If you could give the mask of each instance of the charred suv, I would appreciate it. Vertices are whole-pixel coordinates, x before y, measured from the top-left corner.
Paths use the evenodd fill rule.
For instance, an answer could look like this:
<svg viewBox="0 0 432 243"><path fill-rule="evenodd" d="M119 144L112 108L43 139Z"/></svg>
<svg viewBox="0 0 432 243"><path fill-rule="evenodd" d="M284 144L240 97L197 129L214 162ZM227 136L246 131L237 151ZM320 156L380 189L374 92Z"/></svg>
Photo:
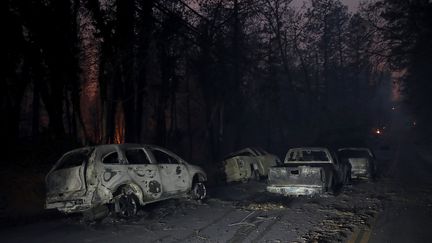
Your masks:
<svg viewBox="0 0 432 243"><path fill-rule="evenodd" d="M339 161L335 155L327 148L309 147L293 148L288 151L285 159L283 165L270 168L268 180L267 192L282 194L288 196L312 195L331 192L338 186L348 182L350 178L350 165Z"/></svg>
<svg viewBox="0 0 432 243"><path fill-rule="evenodd" d="M161 147L147 145L129 144L112 144L81 148L69 152L63 155L46 176L46 184L47 190L46 209L57 209L65 213L84 212L102 205L120 215L126 217L134 216L137 212L138 206L170 198L188 196L197 200L203 199L206 195L206 188L204 184L207 178L205 172L199 167L191 165L173 153Z"/></svg>
<svg viewBox="0 0 432 243"><path fill-rule="evenodd" d="M371 150L371 149L363 147L350 147L346 148L342 148L338 149L338 153L340 160L348 162L351 166L351 178L356 179L371 179L375 177L377 169L376 168L376 161L375 156Z"/></svg>

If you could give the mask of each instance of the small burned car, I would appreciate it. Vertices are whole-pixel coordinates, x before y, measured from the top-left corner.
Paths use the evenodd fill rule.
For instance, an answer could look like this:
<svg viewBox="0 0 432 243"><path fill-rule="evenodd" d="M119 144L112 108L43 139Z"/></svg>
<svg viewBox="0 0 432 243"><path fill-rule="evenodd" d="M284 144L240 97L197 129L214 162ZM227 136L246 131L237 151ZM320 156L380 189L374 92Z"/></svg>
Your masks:
<svg viewBox="0 0 432 243"><path fill-rule="evenodd" d="M276 165L280 163L280 159L275 155L271 154L267 152L261 148L246 148L239 151L232 153L225 157L222 162L224 173L226 177L226 182L242 181L246 181L252 178L256 180L267 177L268 175L269 168Z"/></svg>
<svg viewBox="0 0 432 243"><path fill-rule="evenodd" d="M342 148L338 149L338 153L339 157L342 161L346 161L350 163L351 167L351 178L356 179L367 179L374 178L376 174L376 163L375 156L369 148L359 147L352 147L348 148Z"/></svg>
<svg viewBox="0 0 432 243"><path fill-rule="evenodd" d="M104 206L122 217L130 217L136 215L139 206L170 198L188 196L197 200L203 200L206 195L206 188L204 183L207 179L206 173L199 167L190 164L171 152L158 146L131 144L112 144L87 147L73 150L63 155L46 176L46 184L47 190L46 209L56 209L65 213L82 212L84 213L99 206Z"/></svg>
<svg viewBox="0 0 432 243"><path fill-rule="evenodd" d="M314 147L290 148L283 163L284 164L270 168L268 179L267 192L282 194L288 196L315 195L333 191L336 187L348 182L350 178L350 167L348 163L343 163L327 148Z"/></svg>

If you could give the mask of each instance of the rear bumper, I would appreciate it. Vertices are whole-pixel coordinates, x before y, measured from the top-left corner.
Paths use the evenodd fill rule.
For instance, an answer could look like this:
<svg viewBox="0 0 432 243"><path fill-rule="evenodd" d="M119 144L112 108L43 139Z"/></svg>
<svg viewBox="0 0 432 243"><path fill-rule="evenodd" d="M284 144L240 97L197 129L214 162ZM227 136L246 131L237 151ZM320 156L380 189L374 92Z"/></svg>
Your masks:
<svg viewBox="0 0 432 243"><path fill-rule="evenodd" d="M60 196L56 195L47 195L45 206L46 209L56 209L60 211L65 213L69 213L82 212L99 205L104 204L111 202L113 197L110 191L104 187L91 187L84 193L80 192L76 193L72 193Z"/></svg>
<svg viewBox="0 0 432 243"><path fill-rule="evenodd" d="M67 213L82 212L87 210L91 208L92 205L88 204L90 203L86 203L81 199L75 199L77 200L57 201L47 201L45 205L45 209L56 209L62 212Z"/></svg>
<svg viewBox="0 0 432 243"><path fill-rule="evenodd" d="M351 172L351 178L354 179L367 179L371 177L371 176L368 169L364 168L366 169L352 169Z"/></svg>
<svg viewBox="0 0 432 243"><path fill-rule="evenodd" d="M94 192L88 192L84 194L79 192L77 193L72 193L60 196L58 195L47 195L46 199L45 208L48 209L56 209L60 211L65 213L69 213L82 212L87 210L94 206L93 200Z"/></svg>
<svg viewBox="0 0 432 243"><path fill-rule="evenodd" d="M278 185L270 185L268 186L267 187L267 191L272 193L281 194L287 196L310 196L318 194L322 194L324 191L322 186L318 185L288 185L284 186Z"/></svg>

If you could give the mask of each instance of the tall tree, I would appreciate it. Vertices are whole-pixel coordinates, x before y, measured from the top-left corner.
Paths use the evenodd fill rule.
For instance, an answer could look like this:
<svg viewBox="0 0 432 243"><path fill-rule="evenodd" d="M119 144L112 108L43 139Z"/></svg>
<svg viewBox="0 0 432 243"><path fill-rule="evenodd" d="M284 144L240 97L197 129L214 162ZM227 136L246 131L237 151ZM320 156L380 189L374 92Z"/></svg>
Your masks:
<svg viewBox="0 0 432 243"><path fill-rule="evenodd" d="M432 31L430 27L432 24L432 3L427 0L405 1L398 0L394 1L383 0L376 3L373 6L378 13L386 20L385 24L379 28L384 34L385 41L391 49L389 57L389 61L392 65L394 70L402 71L406 74L402 77L402 84L406 99L411 105L415 114L416 114L423 120L424 128L429 128L428 124L432 119L429 104L432 102L430 94L432 90L432 85L429 78L432 74L432 65L429 60L432 55L432 48L431 43Z"/></svg>

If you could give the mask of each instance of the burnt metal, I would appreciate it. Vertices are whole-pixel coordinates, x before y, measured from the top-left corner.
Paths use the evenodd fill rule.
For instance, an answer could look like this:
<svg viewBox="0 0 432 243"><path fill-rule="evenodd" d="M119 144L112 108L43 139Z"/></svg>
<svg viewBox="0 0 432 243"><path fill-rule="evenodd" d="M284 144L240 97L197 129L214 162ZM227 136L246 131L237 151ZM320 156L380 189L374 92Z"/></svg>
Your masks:
<svg viewBox="0 0 432 243"><path fill-rule="evenodd" d="M194 178L199 178L200 183L207 180L206 173L199 167L188 163L173 153L161 147L150 145L126 144L111 144L91 147L85 147L68 152L56 163L46 177L47 196L45 208L50 209L56 209L65 213L80 212L86 212L101 205L114 204L121 189L127 187L141 205L175 197L186 197L190 195ZM155 153L171 158L169 164L157 161ZM129 150L134 150L130 159L127 155Z"/></svg>
<svg viewBox="0 0 432 243"><path fill-rule="evenodd" d="M245 181L249 180L253 178L256 179L265 178L268 176L269 168L276 165L280 163L280 159L275 155L267 152L260 148L253 148L249 147L227 155L221 163L223 165L223 169L226 181L226 182Z"/></svg>
<svg viewBox="0 0 432 243"><path fill-rule="evenodd" d="M338 185L345 183L349 174L350 166L346 163L340 162L336 156L328 148L308 147L290 149L285 157L284 164L270 168L267 189L269 192L291 196L314 195L332 191Z"/></svg>

